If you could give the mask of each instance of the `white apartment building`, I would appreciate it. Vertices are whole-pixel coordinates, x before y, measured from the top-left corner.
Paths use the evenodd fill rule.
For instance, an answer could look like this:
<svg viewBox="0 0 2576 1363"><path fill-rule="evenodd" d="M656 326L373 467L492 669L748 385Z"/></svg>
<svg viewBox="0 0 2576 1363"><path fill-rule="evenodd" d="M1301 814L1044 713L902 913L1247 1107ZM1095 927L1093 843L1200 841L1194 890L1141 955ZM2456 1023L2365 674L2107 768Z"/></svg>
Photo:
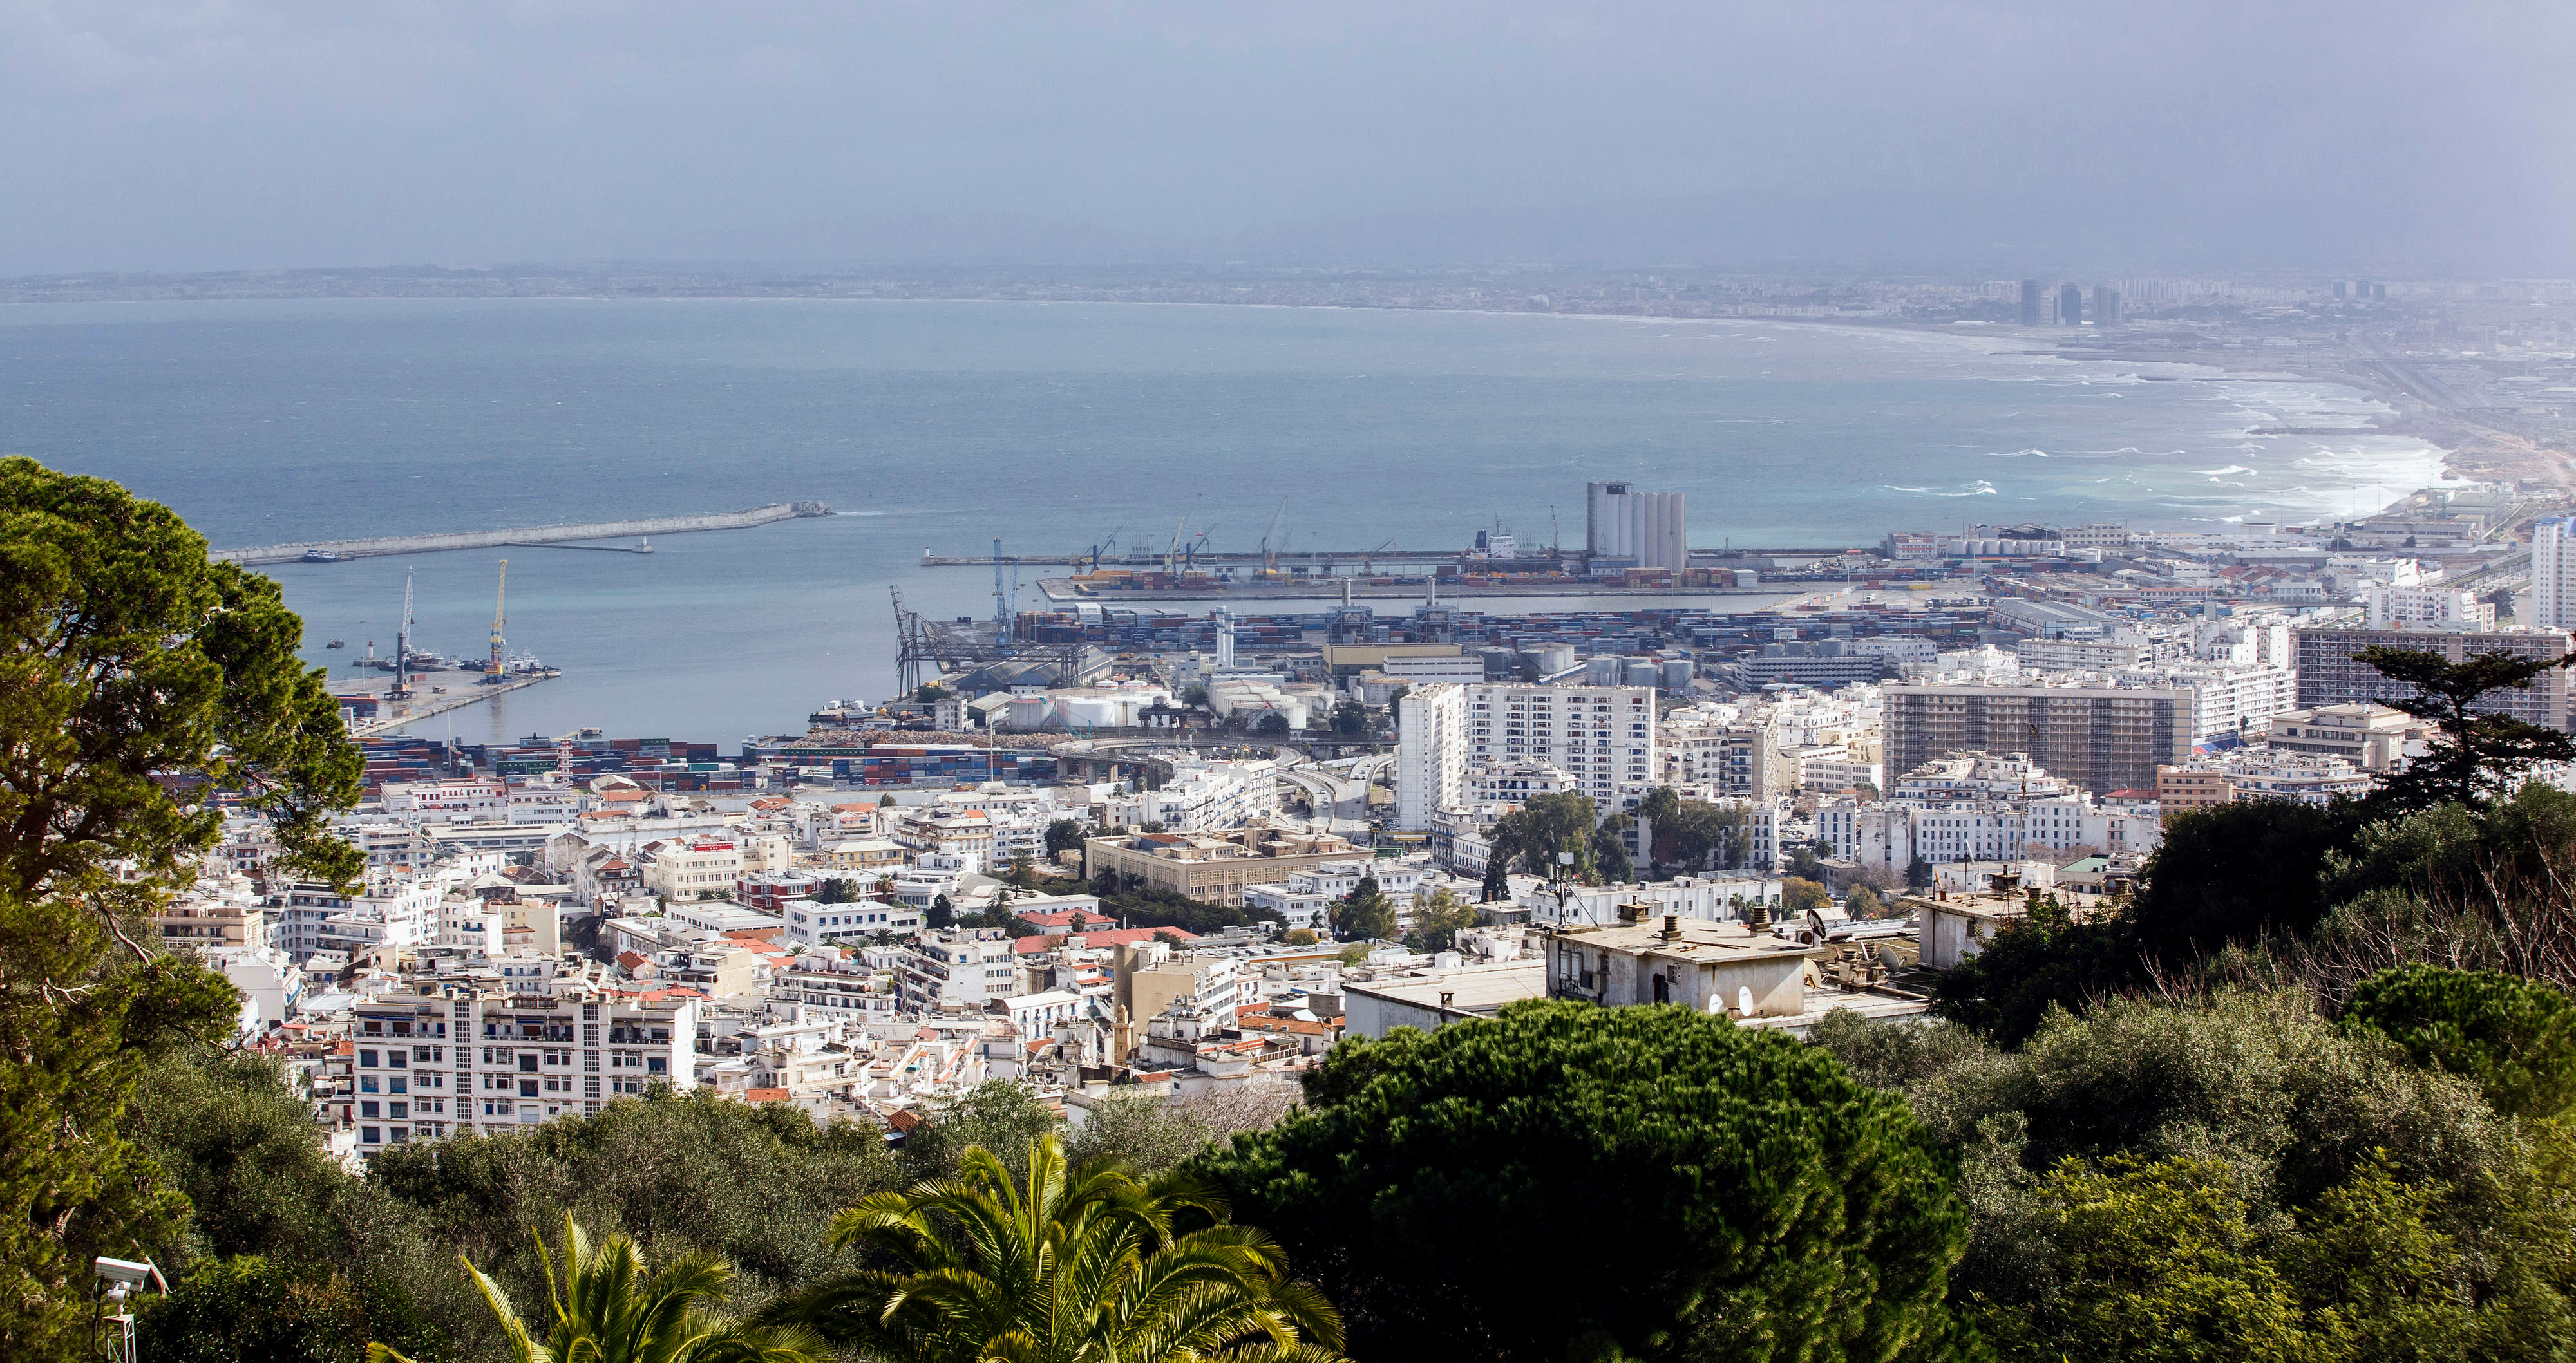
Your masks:
<svg viewBox="0 0 2576 1363"><path fill-rule="evenodd" d="M2432 586L2390 586L2372 583L2363 590L2366 627L2377 629L2404 629L2408 628L2489 630L2495 626L2495 607L2467 589Z"/></svg>
<svg viewBox="0 0 2576 1363"><path fill-rule="evenodd" d="M513 788L502 778L456 778L421 782L386 782L381 791L386 814L407 825L428 822L492 822L538 824L569 824L581 808L582 792L569 786L552 784L550 778Z"/></svg>
<svg viewBox="0 0 2576 1363"><path fill-rule="evenodd" d="M1492 765L1542 760L1563 769L1603 814L1632 810L1661 773L1657 753L1655 687L1486 683L1465 687L1465 745L1468 765Z"/></svg>
<svg viewBox="0 0 2576 1363"><path fill-rule="evenodd" d="M1428 831L1438 810L1461 803L1470 750L1466 727L1468 685L1430 683L1417 686L1397 701L1399 740L1396 764L1397 828L1412 832ZM1497 762L1494 767L1522 765Z"/></svg>
<svg viewBox="0 0 2576 1363"><path fill-rule="evenodd" d="M919 932L925 924L923 908L898 901L890 903L867 900L830 905L813 900L790 900L783 907L785 926L781 939L787 946L808 949L889 933L900 936Z"/></svg>
<svg viewBox="0 0 2576 1363"><path fill-rule="evenodd" d="M1929 804L1833 802L1820 807L1816 817L1817 836L1831 846L1837 856L1902 877L1917 857L1932 863L2019 858L2033 846L2057 849L2088 847L2107 852L2147 853L2161 844L2161 823L2155 816L2096 808L2081 800L2060 797L2033 800L2021 806L1998 800L1960 800Z"/></svg>
<svg viewBox="0 0 2576 1363"><path fill-rule="evenodd" d="M646 844L637 853L644 888L667 903L685 900L731 898L743 874L743 857L739 845L730 837L717 838L700 836L661 840Z"/></svg>
<svg viewBox="0 0 2576 1363"><path fill-rule="evenodd" d="M1653 905L1655 914L1711 922L1739 921L1757 906L1775 910L1783 895L1783 883L1776 873L1755 872L1713 876L1681 877L1669 882L1597 886L1569 885L1532 887L1518 896L1517 905L1527 910L1532 926L1563 927L1601 926L1619 923L1619 906L1641 902Z"/></svg>
<svg viewBox="0 0 2576 1363"><path fill-rule="evenodd" d="M1575 779L1551 763L1531 761L1470 769L1466 776L1467 791L1464 803L1470 805L1523 805L1534 797L1567 792L1576 788Z"/></svg>
<svg viewBox="0 0 2576 1363"><path fill-rule="evenodd" d="M1019 974L1012 939L996 929L963 929L921 934L906 950L896 971L898 999L907 1012L930 1012L951 1004L969 1011L982 1011L987 1003L1020 994L1017 984Z"/></svg>
<svg viewBox="0 0 2576 1363"><path fill-rule="evenodd" d="M1130 798L1109 801L1109 807L1133 827L1152 822L1171 832L1215 831L1240 827L1250 820L1272 816L1278 809L1277 765L1270 761L1220 762L1176 760L1173 775L1158 788L1140 791ZM1132 815L1124 806L1132 804Z"/></svg>
<svg viewBox="0 0 2576 1363"><path fill-rule="evenodd" d="M2531 556L2533 619L2517 622L2527 626L2551 629L2576 629L2576 517L2542 519L2534 523Z"/></svg>
<svg viewBox="0 0 2576 1363"><path fill-rule="evenodd" d="M490 1135L574 1113L594 1113L619 1095L640 1093L652 1082L693 1086L696 1001L626 1001L594 992L563 998L494 995L466 996L451 990L432 995L391 995L363 1002L354 1011L348 1055L335 1057L339 1091L324 1109L325 1119L353 1132L362 1158L393 1145L477 1131Z"/></svg>
<svg viewBox="0 0 2576 1363"><path fill-rule="evenodd" d="M319 951L341 952L354 957L382 948L403 949L434 944L440 932L439 905L448 883L445 877L413 875L397 869L370 871L363 895L344 897L325 885L299 882L288 890L285 906L275 915L270 941L299 965Z"/></svg>
<svg viewBox="0 0 2576 1363"><path fill-rule="evenodd" d="M2196 744L2235 737L2250 732L2260 732L2271 716L2298 708L2297 674L2292 667L2263 664L2183 664L2120 671L2114 676L2122 684L2192 688L2192 741Z"/></svg>

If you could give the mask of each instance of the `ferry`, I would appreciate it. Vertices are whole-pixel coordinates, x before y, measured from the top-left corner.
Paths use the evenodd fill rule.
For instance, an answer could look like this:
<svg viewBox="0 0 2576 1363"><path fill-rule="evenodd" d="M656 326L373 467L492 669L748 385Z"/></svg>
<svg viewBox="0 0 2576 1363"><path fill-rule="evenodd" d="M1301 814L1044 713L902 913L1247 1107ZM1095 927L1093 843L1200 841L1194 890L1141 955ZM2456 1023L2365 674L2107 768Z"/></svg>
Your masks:
<svg viewBox="0 0 2576 1363"><path fill-rule="evenodd" d="M327 642L325 648L335 650L345 648L346 644L344 640L334 639Z"/></svg>
<svg viewBox="0 0 2576 1363"><path fill-rule="evenodd" d="M301 557L302 562L341 562L344 556L336 552L318 549L306 551Z"/></svg>

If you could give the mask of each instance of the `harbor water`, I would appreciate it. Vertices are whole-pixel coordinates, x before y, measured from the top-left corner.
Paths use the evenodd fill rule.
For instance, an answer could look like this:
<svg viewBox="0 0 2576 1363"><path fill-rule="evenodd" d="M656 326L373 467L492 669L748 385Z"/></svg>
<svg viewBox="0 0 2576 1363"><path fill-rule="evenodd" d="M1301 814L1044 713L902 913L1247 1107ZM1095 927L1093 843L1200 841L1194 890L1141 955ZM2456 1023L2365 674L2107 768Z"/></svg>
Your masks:
<svg viewBox="0 0 2576 1363"><path fill-rule="evenodd" d="M392 644L406 573L416 574L420 645L446 654L483 652L498 558L509 557L508 642L566 670L561 680L423 723L418 732L500 738L594 724L623 735L720 740L796 728L819 703L888 690L894 643L888 588L934 616L991 614L990 570L921 568L921 553L1072 552L1098 543L1252 551L1277 517L1288 548L1458 543L1499 524L1528 544L1581 544L1584 481L1613 477L1688 494L1692 544L1873 544L1884 531L2032 520L2187 525L2253 516L2294 521L2371 509L2439 477L2438 451L2380 433L2257 435L2258 427L2359 428L2376 409L2362 394L2326 385L2025 354L2011 341L1821 326L1487 314L967 302L499 300L26 305L0 310L0 449L117 480L180 511L219 547L698 513L810 498L838 513L750 529L656 538L650 556L534 547L267 567L307 619L310 659L337 668ZM1725 595L1711 609L1756 609L1765 598ZM1460 604L1497 613L1531 607L1498 599ZM1043 603L1028 571L1020 604Z"/></svg>

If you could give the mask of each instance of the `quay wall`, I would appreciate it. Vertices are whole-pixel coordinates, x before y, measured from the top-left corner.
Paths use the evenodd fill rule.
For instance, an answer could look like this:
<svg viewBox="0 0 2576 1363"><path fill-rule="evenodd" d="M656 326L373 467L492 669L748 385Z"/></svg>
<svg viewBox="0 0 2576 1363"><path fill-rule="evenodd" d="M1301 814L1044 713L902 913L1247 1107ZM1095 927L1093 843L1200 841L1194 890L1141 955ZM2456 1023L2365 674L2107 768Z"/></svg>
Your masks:
<svg viewBox="0 0 2576 1363"><path fill-rule="evenodd" d="M561 524L501 530L382 537L296 543L212 551L209 558L249 565L298 561L310 552L321 551L347 558L474 549L592 539L635 537L754 527L792 518L830 515L830 507L818 502L796 502L771 505L734 512L595 523Z"/></svg>

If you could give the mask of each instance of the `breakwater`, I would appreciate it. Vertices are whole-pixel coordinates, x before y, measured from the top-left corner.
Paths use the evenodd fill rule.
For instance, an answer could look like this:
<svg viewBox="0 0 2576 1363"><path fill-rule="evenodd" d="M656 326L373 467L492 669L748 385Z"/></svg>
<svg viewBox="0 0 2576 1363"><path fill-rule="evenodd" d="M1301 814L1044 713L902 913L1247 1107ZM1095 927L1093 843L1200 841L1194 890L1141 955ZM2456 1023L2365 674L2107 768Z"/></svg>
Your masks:
<svg viewBox="0 0 2576 1363"><path fill-rule="evenodd" d="M210 558L250 565L299 561L322 554L337 559L462 550L748 528L793 518L831 515L828 505L808 501L770 505L734 512L595 523L561 524L498 530L308 542L212 551Z"/></svg>

